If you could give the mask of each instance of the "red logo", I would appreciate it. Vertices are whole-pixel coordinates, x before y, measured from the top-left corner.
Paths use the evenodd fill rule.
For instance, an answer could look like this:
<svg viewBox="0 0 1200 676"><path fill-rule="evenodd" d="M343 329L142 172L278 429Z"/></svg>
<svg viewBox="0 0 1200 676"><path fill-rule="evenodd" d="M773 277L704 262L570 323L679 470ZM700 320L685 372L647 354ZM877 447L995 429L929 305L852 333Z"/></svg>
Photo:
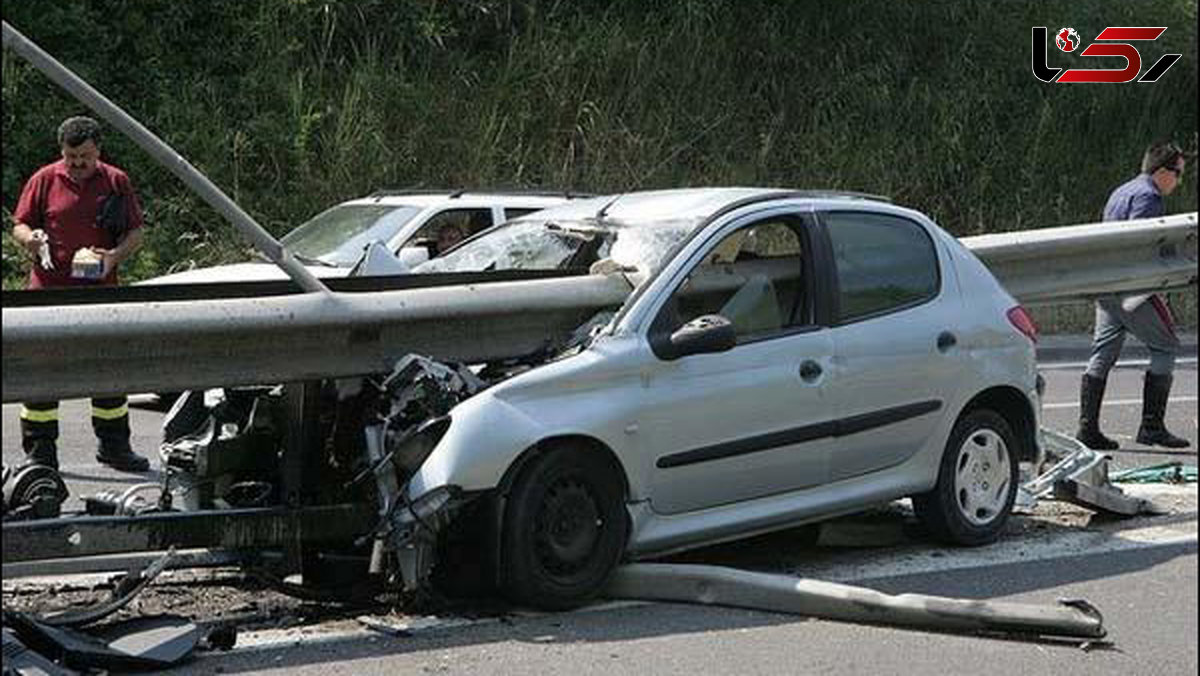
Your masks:
<svg viewBox="0 0 1200 676"><path fill-rule="evenodd" d="M1122 57L1125 61L1125 68L1090 69L1076 68L1068 69L1052 68L1047 65L1047 27L1032 27L1032 69L1035 77L1044 82L1071 83L1106 83L1151 82L1157 81L1181 56L1181 54L1164 54L1139 78L1142 63L1140 51L1129 41L1155 41L1166 31L1167 27L1107 27L1096 37L1096 41L1077 54L1081 57ZM1062 28L1055 35L1055 42L1059 49L1067 53L1073 53L1081 43L1078 34L1073 28Z"/></svg>
<svg viewBox="0 0 1200 676"><path fill-rule="evenodd" d="M1072 52L1078 47L1080 39L1074 28L1061 28L1056 35L1056 44L1061 51L1068 52Z"/></svg>

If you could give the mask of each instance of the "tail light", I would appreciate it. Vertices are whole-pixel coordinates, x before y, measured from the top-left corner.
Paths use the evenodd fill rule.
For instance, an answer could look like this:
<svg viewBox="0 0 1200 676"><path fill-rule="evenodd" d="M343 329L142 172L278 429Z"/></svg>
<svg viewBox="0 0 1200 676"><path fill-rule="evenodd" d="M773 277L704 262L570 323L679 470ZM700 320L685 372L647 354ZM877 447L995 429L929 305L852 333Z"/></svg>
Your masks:
<svg viewBox="0 0 1200 676"><path fill-rule="evenodd" d="M1018 305L1009 309L1006 314L1009 321L1018 331L1024 335L1034 343L1038 341L1038 330L1032 318L1022 306Z"/></svg>

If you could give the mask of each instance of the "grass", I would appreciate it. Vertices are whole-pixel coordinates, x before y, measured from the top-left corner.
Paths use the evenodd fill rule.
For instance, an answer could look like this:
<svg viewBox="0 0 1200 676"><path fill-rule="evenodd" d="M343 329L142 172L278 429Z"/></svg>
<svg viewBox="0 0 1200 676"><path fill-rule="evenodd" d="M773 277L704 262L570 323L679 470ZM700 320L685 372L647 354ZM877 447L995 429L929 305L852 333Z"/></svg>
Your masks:
<svg viewBox="0 0 1200 676"><path fill-rule="evenodd" d="M4 17L162 136L277 236L333 203L383 187L540 187L598 192L698 185L757 185L849 189L883 194L929 214L957 236L1095 221L1110 188L1132 175L1148 141L1168 136L1196 149L1196 3L1156 0L1124 6L1108 2L937 2L914 5L854 1L816 6L751 0L560 2L473 0L250 1L82 0L73 4L9 3ZM230 226L127 140L112 136L103 145L108 156L131 173L144 199L151 228L145 250L126 272L129 280L242 257L244 245ZM1063 86L1038 83L1029 71L1030 26L1060 24L1066 16L1085 39L1108 25L1167 25L1169 31L1143 53L1180 52L1183 58L1155 85ZM10 210L27 175L55 155L53 129L63 117L84 111L40 75L7 53L3 56L3 198ZM5 288L19 285L24 261L5 236L3 266ZM1196 210L1196 181L1188 179L1167 206L1171 212ZM1067 58L1051 48L1052 64Z"/></svg>

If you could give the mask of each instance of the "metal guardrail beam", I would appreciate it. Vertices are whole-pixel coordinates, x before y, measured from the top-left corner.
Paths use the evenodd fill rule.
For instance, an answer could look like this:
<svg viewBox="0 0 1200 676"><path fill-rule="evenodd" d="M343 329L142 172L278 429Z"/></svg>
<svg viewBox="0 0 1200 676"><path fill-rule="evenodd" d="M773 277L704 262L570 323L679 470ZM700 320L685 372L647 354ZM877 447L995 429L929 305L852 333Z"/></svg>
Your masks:
<svg viewBox="0 0 1200 676"><path fill-rule="evenodd" d="M1197 284L1197 212L1191 212L1167 217L1051 228L978 236L960 240L986 264L1011 294L1027 305L1091 298L1105 295L1146 293Z"/></svg>
<svg viewBox="0 0 1200 676"><path fill-rule="evenodd" d="M545 345L550 336L564 336L600 309L622 303L632 287L621 275L580 277L354 294L310 294L240 299L14 308L3 308L3 402L32 401L117 392L174 391L209 387L286 382L387 372L398 357L414 352L442 359L475 362L530 354Z"/></svg>
<svg viewBox="0 0 1200 676"><path fill-rule="evenodd" d="M579 277L354 294L304 295L216 300L3 308L3 401L8 402L81 396L114 391L164 391L348 376L388 370L394 360L410 352L470 362L529 354L553 336L562 336L599 309L622 303L631 287L620 275ZM963 240L1023 303L1076 299L1112 292L1135 293L1196 283L1196 213L1160 219L1079 226L975 237Z"/></svg>

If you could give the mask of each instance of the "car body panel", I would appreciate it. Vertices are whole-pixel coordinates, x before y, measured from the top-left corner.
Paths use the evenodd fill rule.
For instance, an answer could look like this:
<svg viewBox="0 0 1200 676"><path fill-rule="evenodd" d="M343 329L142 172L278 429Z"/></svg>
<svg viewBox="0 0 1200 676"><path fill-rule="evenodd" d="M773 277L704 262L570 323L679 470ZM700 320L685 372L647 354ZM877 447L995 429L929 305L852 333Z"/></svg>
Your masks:
<svg viewBox="0 0 1200 676"><path fill-rule="evenodd" d="M613 319L581 351L506 379L452 409L449 430L407 486L412 499L446 484L477 492L497 488L524 455L545 450L563 438L586 439L595 452L610 452L625 474L631 526L628 555L640 556L678 550L861 510L871 505L930 490L936 483L943 450L956 420L973 400L999 391L1015 393L1037 416L1036 373L1032 342L1013 327L1004 313L1017 304L967 250L920 213L885 203L859 199L796 196L765 189L663 191L578 201L540 213L538 218L574 221L611 219L632 227L641 219L692 219L696 227L654 270L643 270L639 286ZM940 290L922 303L844 325L818 322L797 331L740 344L724 352L662 359L650 347L653 323L674 290L722 238L746 224L786 215L811 219L825 210L851 208L899 216L917 223L931 238L940 270ZM814 239L813 274L830 276L834 263L816 255L826 240ZM820 377L806 383L798 372L805 359L819 364ZM945 349L938 348L938 336L952 330L957 342Z"/></svg>

